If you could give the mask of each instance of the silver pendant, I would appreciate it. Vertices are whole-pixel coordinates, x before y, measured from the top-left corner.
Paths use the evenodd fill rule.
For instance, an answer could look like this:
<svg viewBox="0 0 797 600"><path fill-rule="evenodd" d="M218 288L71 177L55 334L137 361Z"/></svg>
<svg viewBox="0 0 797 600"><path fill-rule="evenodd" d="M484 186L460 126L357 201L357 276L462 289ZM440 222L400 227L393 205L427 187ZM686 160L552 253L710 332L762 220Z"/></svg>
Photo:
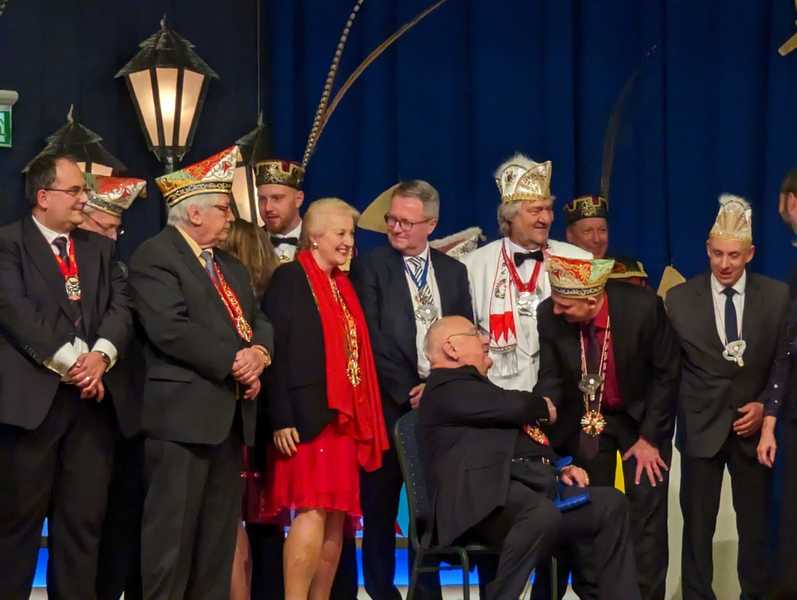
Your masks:
<svg viewBox="0 0 797 600"><path fill-rule="evenodd" d="M585 373L581 378L578 384L578 389L583 393L589 396L591 400L595 397L597 391L603 383L603 378L598 374Z"/></svg>
<svg viewBox="0 0 797 600"><path fill-rule="evenodd" d="M438 319L438 311L436 306L432 304L421 304L416 308L414 312L416 319L420 321L426 325L430 325Z"/></svg>
<svg viewBox="0 0 797 600"><path fill-rule="evenodd" d="M727 343L723 351L723 358L731 362L735 362L740 367L744 367L743 355L746 348L746 342L743 340L737 340Z"/></svg>
<svg viewBox="0 0 797 600"><path fill-rule="evenodd" d="M537 295L527 291L523 291L518 294L517 301L518 315L529 316L536 318L537 314L537 309L541 301L540 297Z"/></svg>

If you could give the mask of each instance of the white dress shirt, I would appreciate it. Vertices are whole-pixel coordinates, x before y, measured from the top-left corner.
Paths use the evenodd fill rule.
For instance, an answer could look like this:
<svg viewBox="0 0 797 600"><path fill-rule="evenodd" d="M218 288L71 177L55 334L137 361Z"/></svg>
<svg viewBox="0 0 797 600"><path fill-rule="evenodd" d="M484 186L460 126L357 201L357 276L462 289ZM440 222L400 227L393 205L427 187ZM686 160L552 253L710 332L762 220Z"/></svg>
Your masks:
<svg viewBox="0 0 797 600"><path fill-rule="evenodd" d="M428 376L430 371L430 363L424 352L424 339L431 323L426 323L415 317L416 325L416 345L418 360L418 373L421 379L425 380ZM431 289L433 301L437 311L438 318L442 316L442 306L434 272L434 268L430 258L430 250L428 244L425 249L418 256L430 261L427 274L427 285ZM405 272L405 276L412 300L413 316L419 305L417 297L419 291L410 273L411 271L408 262L411 257L404 255Z"/></svg>
<svg viewBox="0 0 797 600"><path fill-rule="evenodd" d="M727 297L723 293L724 287L712 273L710 277L716 327L719 337L724 346L728 343L725 332L725 306ZM742 331L745 291L746 285L746 272L744 272L740 278L732 287L737 292L733 296L733 302L737 316L738 334L739 339L742 339Z"/></svg>
<svg viewBox="0 0 797 600"><path fill-rule="evenodd" d="M82 354L89 352L89 347L84 340L76 336L72 342L68 342L59 348L52 357L44 361L44 365L51 370L61 375L62 380L68 379L67 372ZM98 338L90 351L105 353L110 360L107 371L115 364L118 356L118 352L113 343L105 338ZM60 233L48 228L33 217L33 221L48 243L55 256L59 256L59 250L52 242L59 237L64 237L69 241L70 237L69 233Z"/></svg>
<svg viewBox="0 0 797 600"><path fill-rule="evenodd" d="M290 262L294 259L297 249L296 245L282 243L274 246L277 255L281 263ZM287 237L294 237L298 239L300 237L302 226L302 222L300 221L297 227L284 234L269 233L270 236Z"/></svg>

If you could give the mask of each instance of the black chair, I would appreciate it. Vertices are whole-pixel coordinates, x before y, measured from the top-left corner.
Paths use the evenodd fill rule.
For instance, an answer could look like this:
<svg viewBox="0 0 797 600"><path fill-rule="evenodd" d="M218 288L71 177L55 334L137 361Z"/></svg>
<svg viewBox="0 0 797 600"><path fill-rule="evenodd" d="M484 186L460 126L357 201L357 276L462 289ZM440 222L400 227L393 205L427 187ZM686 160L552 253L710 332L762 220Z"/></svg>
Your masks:
<svg viewBox="0 0 797 600"><path fill-rule="evenodd" d="M400 418L395 424L394 437L398 457L406 487L409 512L409 538L415 553L407 599L413 600L419 573L438 572L442 569L462 569L463 600L469 600L471 556L484 555L499 555L500 549L477 544L444 546L431 544L432 530L429 526L432 509L430 505L422 460L420 459L416 433L418 418L417 411L413 410ZM556 561L552 558L552 598L556 600L558 596L556 585ZM445 559L448 563L453 558L450 567L442 567L439 562Z"/></svg>

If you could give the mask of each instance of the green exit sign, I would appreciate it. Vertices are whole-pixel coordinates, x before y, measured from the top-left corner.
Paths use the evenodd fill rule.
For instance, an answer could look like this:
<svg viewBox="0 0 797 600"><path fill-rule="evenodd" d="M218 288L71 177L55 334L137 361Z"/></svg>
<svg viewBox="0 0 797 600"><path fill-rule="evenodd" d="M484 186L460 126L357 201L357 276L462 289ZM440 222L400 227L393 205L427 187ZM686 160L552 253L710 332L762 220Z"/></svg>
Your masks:
<svg viewBox="0 0 797 600"><path fill-rule="evenodd" d="M0 105L0 147L12 147L12 115L10 106L4 106Z"/></svg>

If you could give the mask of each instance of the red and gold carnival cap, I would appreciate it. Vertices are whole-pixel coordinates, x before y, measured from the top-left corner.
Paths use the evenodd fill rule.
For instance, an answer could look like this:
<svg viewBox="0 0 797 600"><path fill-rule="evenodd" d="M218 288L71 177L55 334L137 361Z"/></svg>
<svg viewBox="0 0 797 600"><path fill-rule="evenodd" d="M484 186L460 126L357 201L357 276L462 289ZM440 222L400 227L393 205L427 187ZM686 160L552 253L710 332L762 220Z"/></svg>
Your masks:
<svg viewBox="0 0 797 600"><path fill-rule="evenodd" d="M93 208L118 217L127 209L138 196L146 197L146 181L142 179L125 177L118 177L88 174L85 175L87 185L90 190L88 196L87 205Z"/></svg>
<svg viewBox="0 0 797 600"><path fill-rule="evenodd" d="M236 165L240 159L240 152L237 146L232 146L202 161L174 172L154 179L170 208L186 199L197 195L209 193L231 193L234 173Z"/></svg>
<svg viewBox="0 0 797 600"><path fill-rule="evenodd" d="M545 261L546 269L548 273L552 291L562 296L574 298L582 298L598 295L604 288L615 263L614 259L580 259L557 256L548 256Z"/></svg>

